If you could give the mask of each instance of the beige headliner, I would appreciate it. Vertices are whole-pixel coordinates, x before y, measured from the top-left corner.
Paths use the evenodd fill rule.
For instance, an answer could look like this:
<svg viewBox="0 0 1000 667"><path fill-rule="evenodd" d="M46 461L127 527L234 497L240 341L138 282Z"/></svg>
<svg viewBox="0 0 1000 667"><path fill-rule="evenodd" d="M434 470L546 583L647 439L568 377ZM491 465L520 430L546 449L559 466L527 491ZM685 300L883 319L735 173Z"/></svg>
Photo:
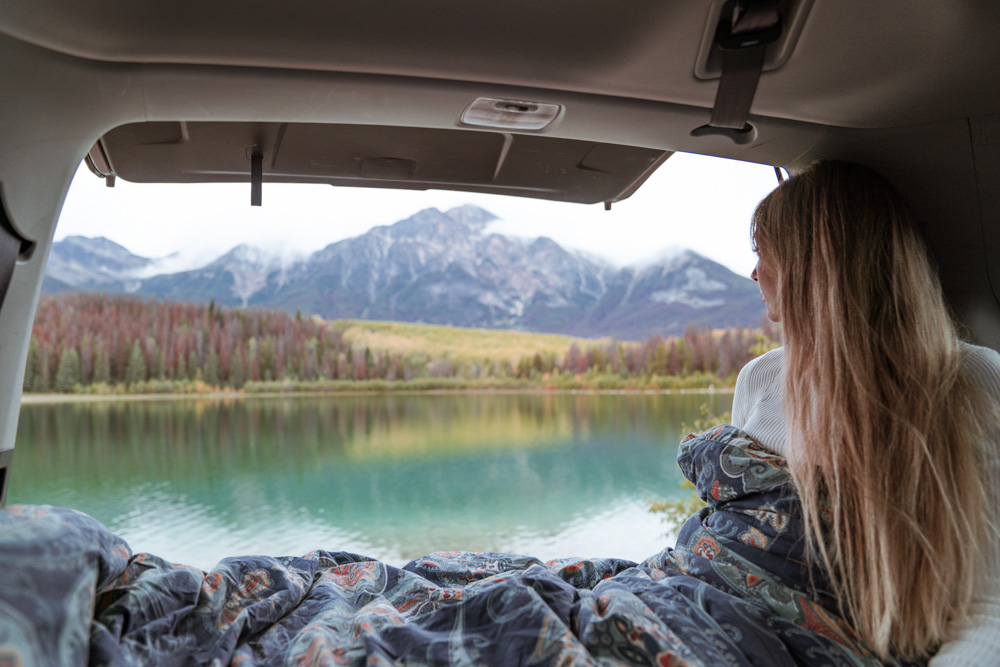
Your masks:
<svg viewBox="0 0 1000 667"><path fill-rule="evenodd" d="M0 4L0 31L22 40L79 57L115 62L230 65L378 74L500 84L664 102L710 108L717 84L695 77L702 39L721 2L588 0L487 2L471 0L333 2L313 0L285 3L238 0L184 0L143 4L110 0L6 0ZM1000 3L929 0L815 0L787 64L762 76L752 114L842 127L896 127L1000 112L1000 90L993 65L1000 59Z"/></svg>

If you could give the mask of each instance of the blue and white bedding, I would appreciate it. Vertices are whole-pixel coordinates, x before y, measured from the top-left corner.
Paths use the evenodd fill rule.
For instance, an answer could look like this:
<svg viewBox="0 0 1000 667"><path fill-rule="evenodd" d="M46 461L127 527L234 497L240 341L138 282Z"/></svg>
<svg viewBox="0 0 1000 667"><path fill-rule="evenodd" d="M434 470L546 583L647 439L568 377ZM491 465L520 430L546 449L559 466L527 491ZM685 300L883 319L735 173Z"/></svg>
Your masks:
<svg viewBox="0 0 1000 667"><path fill-rule="evenodd" d="M723 425L682 442L678 462L709 505L685 523L676 545L639 563L615 559L562 559L544 563L531 557L494 553L435 553L398 568L352 553L316 551L301 557L248 556L225 559L210 572L169 563L151 554L132 554L127 544L89 516L71 510L36 506L15 506L0 512L0 665L389 665L393 664L492 665L882 665L840 616L819 575L804 566L799 508L784 460L749 441L737 428Z"/></svg>

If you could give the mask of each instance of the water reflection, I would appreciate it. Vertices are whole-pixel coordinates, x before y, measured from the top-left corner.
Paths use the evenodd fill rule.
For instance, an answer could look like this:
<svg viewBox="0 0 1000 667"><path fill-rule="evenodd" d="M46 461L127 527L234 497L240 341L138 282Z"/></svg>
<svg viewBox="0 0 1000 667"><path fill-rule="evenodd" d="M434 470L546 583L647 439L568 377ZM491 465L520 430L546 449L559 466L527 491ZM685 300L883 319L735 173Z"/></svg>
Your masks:
<svg viewBox="0 0 1000 667"><path fill-rule="evenodd" d="M514 551L543 557L611 555L639 559L664 547L663 526L644 509L646 498L679 495L681 477L674 460L680 423L694 421L703 402L717 412L728 410L732 395L483 394L304 397L281 399L147 401L22 406L9 501L70 506L92 514L130 542L133 548L205 568L224 556L246 553L301 554L315 548L352 550L398 563L434 550L453 549Z"/></svg>

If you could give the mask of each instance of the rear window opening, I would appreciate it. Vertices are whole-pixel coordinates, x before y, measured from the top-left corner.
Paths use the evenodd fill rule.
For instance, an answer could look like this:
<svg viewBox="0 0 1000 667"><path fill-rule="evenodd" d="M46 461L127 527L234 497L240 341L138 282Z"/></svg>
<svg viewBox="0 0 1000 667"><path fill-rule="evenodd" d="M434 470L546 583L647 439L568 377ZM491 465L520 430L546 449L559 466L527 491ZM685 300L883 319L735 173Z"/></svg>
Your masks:
<svg viewBox="0 0 1000 667"><path fill-rule="evenodd" d="M78 335L72 355L51 340L35 346L29 372L51 371L47 391L69 391L69 402L31 403L41 384L29 387L21 417L11 502L48 503L77 508L98 518L137 549L207 569L222 557L248 553L301 555L315 548L345 549L397 564L438 549L517 551L545 558L603 554L640 560L662 548L672 527L649 501L690 502L674 461L679 432L728 411L731 397L715 377L731 379L755 340L752 329L726 335L679 330L669 341L625 336L616 340L495 331L473 339L442 326L431 350L427 332L378 321L349 328L313 318L309 309L272 316L253 305L162 302L138 290L127 303L111 301L117 317L86 318L84 298L58 307L43 296L40 331L74 330ZM187 269L194 276L242 243L254 248L238 255L245 261L276 256L290 265L323 248L408 219L455 220L456 210L497 238L551 238L540 244L558 258L557 245L615 267L652 265L680 249L689 249L731 269L744 284L754 262L747 235L752 207L777 184L773 167L675 153L634 194L611 208L467 192L383 190L265 182L263 207L249 206L249 183L136 184L121 179L110 189L82 165L64 206L55 242L75 236L104 237L143 262L136 284ZM246 387L269 382L290 386L365 382L366 392L295 396L254 393ZM480 382L489 392L387 393L377 387L412 376L430 390ZM128 400L127 381L152 388L182 385L196 392L171 400ZM73 395L73 378L104 379L115 374L99 401ZM652 308L679 298L694 306L710 306L711 295L692 298L668 287L650 296ZM642 382L645 368L659 376L639 391L602 391L603 382ZM539 386L559 381L593 387L587 390L522 391L525 377ZM667 394L673 372L705 393ZM255 289L249 272L221 289ZM708 355L717 355L716 376L698 375ZM497 349L523 339L525 347L506 359ZM225 332L254 331L232 345L220 342ZM687 278L717 287L717 279L694 273ZM142 333L132 343L115 344L136 327ZM161 331L173 320L183 320L172 335Z"/></svg>

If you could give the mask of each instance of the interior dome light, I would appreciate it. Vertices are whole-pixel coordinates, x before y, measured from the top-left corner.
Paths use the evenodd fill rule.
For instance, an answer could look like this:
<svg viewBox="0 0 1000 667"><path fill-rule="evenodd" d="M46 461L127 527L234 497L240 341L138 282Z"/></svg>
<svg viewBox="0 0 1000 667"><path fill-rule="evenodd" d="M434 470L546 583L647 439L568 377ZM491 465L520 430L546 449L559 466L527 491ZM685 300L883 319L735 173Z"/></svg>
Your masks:
<svg viewBox="0 0 1000 667"><path fill-rule="evenodd" d="M563 106L556 104L527 101L480 97L473 101L462 113L461 120L464 124L485 127L515 130L540 130L549 126L561 114Z"/></svg>

